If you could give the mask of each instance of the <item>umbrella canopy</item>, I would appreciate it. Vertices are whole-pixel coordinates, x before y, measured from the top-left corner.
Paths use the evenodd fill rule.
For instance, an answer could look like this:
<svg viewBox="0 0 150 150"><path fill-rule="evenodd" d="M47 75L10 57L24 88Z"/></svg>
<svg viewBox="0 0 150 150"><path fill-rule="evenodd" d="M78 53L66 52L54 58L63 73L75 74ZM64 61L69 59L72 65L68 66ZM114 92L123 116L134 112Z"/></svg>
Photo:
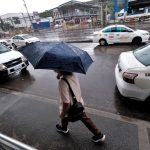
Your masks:
<svg viewBox="0 0 150 150"><path fill-rule="evenodd" d="M36 70L37 69L47 69L64 71L73 72L83 73L85 74L93 61L86 51L84 51L79 48L67 43L63 42L35 42L37 43L33 43L21 48L19 51L26 57Z"/></svg>

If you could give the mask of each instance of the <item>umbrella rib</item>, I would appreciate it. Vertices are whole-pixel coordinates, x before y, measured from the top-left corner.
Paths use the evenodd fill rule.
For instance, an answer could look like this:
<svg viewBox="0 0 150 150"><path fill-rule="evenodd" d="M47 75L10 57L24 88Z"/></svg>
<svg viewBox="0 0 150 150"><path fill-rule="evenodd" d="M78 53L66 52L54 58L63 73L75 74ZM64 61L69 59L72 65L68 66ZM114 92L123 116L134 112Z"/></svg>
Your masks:
<svg viewBox="0 0 150 150"><path fill-rule="evenodd" d="M39 60L39 61L35 67L36 68L37 68L43 57L47 52L48 51L46 51ZM53 49L58 45L62 43L60 43L56 44L53 48ZM50 49L52 49L51 47Z"/></svg>
<svg viewBox="0 0 150 150"><path fill-rule="evenodd" d="M80 59L80 60L82 67L83 72L86 73L84 69L84 68L81 58Z"/></svg>
<svg viewBox="0 0 150 150"><path fill-rule="evenodd" d="M42 59L45 54L45 52L39 60L35 67L35 70L37 68Z"/></svg>

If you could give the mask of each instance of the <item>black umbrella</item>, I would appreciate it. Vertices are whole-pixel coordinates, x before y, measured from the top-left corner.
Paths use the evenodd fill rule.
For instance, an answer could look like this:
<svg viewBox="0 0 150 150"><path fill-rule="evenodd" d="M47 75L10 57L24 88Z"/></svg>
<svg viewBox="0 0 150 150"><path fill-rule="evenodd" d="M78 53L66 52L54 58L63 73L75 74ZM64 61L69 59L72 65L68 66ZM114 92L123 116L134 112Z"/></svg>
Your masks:
<svg viewBox="0 0 150 150"><path fill-rule="evenodd" d="M63 42L35 42L37 43L33 43L21 48L19 51L26 57L36 70L37 69L47 69L64 71L73 72L83 73L85 74L93 61L86 51L84 51L79 48L67 43Z"/></svg>

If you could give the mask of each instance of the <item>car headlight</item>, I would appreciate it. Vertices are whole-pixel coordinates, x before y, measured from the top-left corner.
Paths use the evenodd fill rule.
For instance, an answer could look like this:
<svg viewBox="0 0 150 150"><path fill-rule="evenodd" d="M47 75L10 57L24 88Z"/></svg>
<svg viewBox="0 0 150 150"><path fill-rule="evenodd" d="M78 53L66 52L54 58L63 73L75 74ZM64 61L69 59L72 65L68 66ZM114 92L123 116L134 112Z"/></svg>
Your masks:
<svg viewBox="0 0 150 150"><path fill-rule="evenodd" d="M143 33L144 37L146 35L149 35L149 33Z"/></svg>
<svg viewBox="0 0 150 150"><path fill-rule="evenodd" d="M26 57L22 56L21 59L23 62L27 61Z"/></svg>
<svg viewBox="0 0 150 150"><path fill-rule="evenodd" d="M3 70L7 68L5 65L1 64L0 65L0 70Z"/></svg>

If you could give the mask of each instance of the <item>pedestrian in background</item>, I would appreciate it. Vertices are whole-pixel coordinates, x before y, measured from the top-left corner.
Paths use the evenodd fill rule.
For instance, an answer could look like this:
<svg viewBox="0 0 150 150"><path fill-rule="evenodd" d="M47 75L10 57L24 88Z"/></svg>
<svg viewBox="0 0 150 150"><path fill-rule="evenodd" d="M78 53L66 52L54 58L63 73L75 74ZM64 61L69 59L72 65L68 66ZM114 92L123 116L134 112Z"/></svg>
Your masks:
<svg viewBox="0 0 150 150"><path fill-rule="evenodd" d="M55 71L57 74L57 79L59 79L58 87L59 89L60 99L59 112L59 116L61 120L61 124L57 124L56 127L57 131L65 134L68 133L69 129L67 127L70 120L68 116L68 112L72 103L73 100L72 95L70 91L69 87L67 83L68 82L69 83L72 90L78 102L81 102L83 106L84 104L83 99L82 99L80 86L78 78L74 75L74 73L62 71ZM80 119L84 124L94 135L92 138L92 141L97 143L98 142L103 141L105 140L105 136L95 125L92 121L87 115L84 111ZM67 82L66 82L65 80L67 80ZM66 79L64 80L62 79Z"/></svg>

